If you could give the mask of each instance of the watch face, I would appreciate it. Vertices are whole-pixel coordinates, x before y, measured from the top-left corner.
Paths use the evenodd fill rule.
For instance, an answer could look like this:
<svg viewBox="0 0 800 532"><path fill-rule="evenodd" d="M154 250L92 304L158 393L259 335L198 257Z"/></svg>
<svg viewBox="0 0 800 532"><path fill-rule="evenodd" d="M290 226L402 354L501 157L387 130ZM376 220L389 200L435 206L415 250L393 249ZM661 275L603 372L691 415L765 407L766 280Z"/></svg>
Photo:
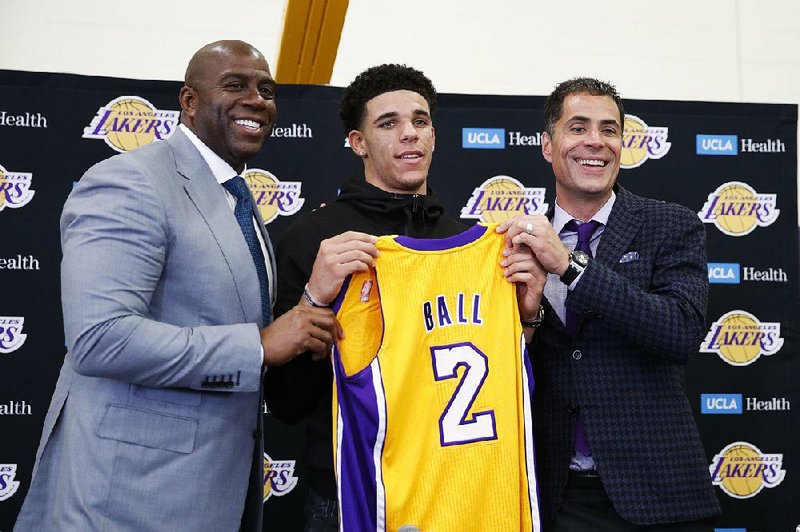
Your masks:
<svg viewBox="0 0 800 532"><path fill-rule="evenodd" d="M572 256L572 260L581 266L585 268L589 262L589 256L585 253L581 251L573 251Z"/></svg>

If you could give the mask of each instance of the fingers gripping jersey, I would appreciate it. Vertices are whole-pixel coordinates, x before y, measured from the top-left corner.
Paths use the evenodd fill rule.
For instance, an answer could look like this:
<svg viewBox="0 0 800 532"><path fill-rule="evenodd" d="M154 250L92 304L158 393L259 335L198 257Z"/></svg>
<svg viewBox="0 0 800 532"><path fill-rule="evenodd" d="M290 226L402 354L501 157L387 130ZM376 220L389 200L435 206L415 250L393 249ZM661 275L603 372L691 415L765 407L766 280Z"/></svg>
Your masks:
<svg viewBox="0 0 800 532"><path fill-rule="evenodd" d="M534 473L530 405L530 393L533 383L524 343L513 284L506 281L499 265L505 236L496 234L493 226L476 225L462 234L439 240L423 240L404 237L379 237L377 244L380 254L374 270L352 275L336 301L337 316L346 334L334 350L334 448L342 531L396 530L404 525L422 531L539 531L538 504Z"/></svg>

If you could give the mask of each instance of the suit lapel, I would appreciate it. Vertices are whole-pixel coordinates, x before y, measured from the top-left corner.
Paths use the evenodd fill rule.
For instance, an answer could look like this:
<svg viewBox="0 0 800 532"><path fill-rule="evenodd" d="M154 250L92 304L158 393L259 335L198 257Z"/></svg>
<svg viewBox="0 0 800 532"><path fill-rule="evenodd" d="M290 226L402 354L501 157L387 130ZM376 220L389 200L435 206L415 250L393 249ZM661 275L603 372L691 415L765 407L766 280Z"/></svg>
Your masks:
<svg viewBox="0 0 800 532"><path fill-rule="evenodd" d="M175 154L177 171L184 178L183 185L189 198L205 221L219 247L231 273L242 309L247 321L258 322L261 310L257 287L259 283L255 267L240 228L228 205L223 187L217 182L201 155L182 131L178 130L167 140Z"/></svg>
<svg viewBox="0 0 800 532"><path fill-rule="evenodd" d="M618 185L615 188L616 199L606 226L600 240L594 260L614 269L620 258L629 248L631 243L640 229L642 219L636 215L643 208L643 203L634 195ZM560 331L565 332L566 328L549 302L544 298L543 303L546 313L553 319ZM546 214L551 221L554 214L554 208L552 205ZM581 330L579 324L577 330Z"/></svg>
<svg viewBox="0 0 800 532"><path fill-rule="evenodd" d="M641 224L641 218L637 214L643 206L642 202L638 201L637 197L618 185L616 191L617 196L608 220L607 225L600 239L595 259L611 268L615 268L620 258L629 248L632 241L639 231Z"/></svg>
<svg viewBox="0 0 800 532"><path fill-rule="evenodd" d="M277 270L275 256L270 237L265 224L258 208L253 199L254 211L254 215L256 216L257 224L263 238L268 255L267 259L268 267L268 275L270 283L269 290L271 306L274 306L276 299L277 282L276 277Z"/></svg>

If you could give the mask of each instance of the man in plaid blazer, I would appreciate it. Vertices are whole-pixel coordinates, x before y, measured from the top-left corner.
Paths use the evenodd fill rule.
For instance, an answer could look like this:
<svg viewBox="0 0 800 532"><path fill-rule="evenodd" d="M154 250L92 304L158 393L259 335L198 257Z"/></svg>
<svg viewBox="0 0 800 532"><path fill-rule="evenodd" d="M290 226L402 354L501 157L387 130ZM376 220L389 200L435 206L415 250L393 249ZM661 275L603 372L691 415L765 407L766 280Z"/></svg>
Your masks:
<svg viewBox="0 0 800 532"><path fill-rule="evenodd" d="M542 153L552 165L556 180L556 204L549 216L530 216L503 223L509 243L530 245L542 267L549 272L543 299L544 318L535 333L531 349L535 372L534 412L538 476L546 531L616 530L712 531L713 517L721 511L710 481L708 463L685 392L683 366L702 341L707 300L707 282L705 228L695 214L684 207L636 196L615 183L619 170L624 117L624 108L614 86L588 78L576 78L560 84L546 100Z"/></svg>

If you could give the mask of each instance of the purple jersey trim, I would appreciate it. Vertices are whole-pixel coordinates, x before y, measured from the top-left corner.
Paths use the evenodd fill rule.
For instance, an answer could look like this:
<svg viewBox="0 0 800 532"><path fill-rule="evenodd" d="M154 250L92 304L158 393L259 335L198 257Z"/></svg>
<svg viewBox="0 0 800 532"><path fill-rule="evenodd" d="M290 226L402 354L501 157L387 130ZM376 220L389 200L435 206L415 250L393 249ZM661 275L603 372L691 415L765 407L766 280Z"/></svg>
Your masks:
<svg viewBox="0 0 800 532"><path fill-rule="evenodd" d="M337 314L340 309L352 279L352 273L346 277L339 292L331 305L334 314Z"/></svg>
<svg viewBox="0 0 800 532"><path fill-rule="evenodd" d="M404 236L395 237L394 241L407 248L419 251L441 251L456 248L468 244L477 240L486 233L487 226L481 225L475 225L467 230L459 234L450 237L439 239L421 239Z"/></svg>
<svg viewBox="0 0 800 532"><path fill-rule="evenodd" d="M342 425L342 435L339 450L342 531L364 531L377 529L377 478L373 453L379 430L378 398L373 387L372 366L365 368L356 379L346 377L341 366L340 355L337 348L335 354L336 361L335 368L337 379L337 394L339 413Z"/></svg>
<svg viewBox="0 0 800 532"><path fill-rule="evenodd" d="M532 482L534 484L536 493L535 500L531 500L529 488L528 492L529 504L531 511L531 515L533 530L541 530L541 523L539 502L541 498L536 472L537 467L536 463L535 440L533 419L526 419L525 423L529 423L532 437L530 444L532 454L531 459L533 463L533 471L526 471L529 487ZM522 359L525 373L526 373L531 409L533 401L533 394L535 386L532 363L526 342L523 335L522 346ZM526 439L527 439L527 432L523 431ZM524 447L527 450L527 440Z"/></svg>
<svg viewBox="0 0 800 532"><path fill-rule="evenodd" d="M378 501L379 493L386 492L382 484L378 490L378 482L383 482L381 473L375 470L375 449L378 445L381 456L385 442L385 425L381 436L380 431L381 411L386 413L385 392L380 374L380 362L376 360L355 374L348 376L344 369L338 344L334 344L333 355L339 417L341 421L341 441L338 448L339 466L339 482L341 522L341 530L357 532L369 530L376 530L385 525L385 511L383 516L377 516L378 505L385 506L385 500ZM349 275L344 283L333 305L334 312L338 314L348 290L360 288L351 285L353 276ZM375 388L376 376L381 388L381 398L379 398ZM380 301L380 287L376 273L375 277L377 294ZM382 336L378 351L384 341ZM381 304L380 310L383 318L383 308ZM378 372L377 376L373 375L374 370Z"/></svg>

